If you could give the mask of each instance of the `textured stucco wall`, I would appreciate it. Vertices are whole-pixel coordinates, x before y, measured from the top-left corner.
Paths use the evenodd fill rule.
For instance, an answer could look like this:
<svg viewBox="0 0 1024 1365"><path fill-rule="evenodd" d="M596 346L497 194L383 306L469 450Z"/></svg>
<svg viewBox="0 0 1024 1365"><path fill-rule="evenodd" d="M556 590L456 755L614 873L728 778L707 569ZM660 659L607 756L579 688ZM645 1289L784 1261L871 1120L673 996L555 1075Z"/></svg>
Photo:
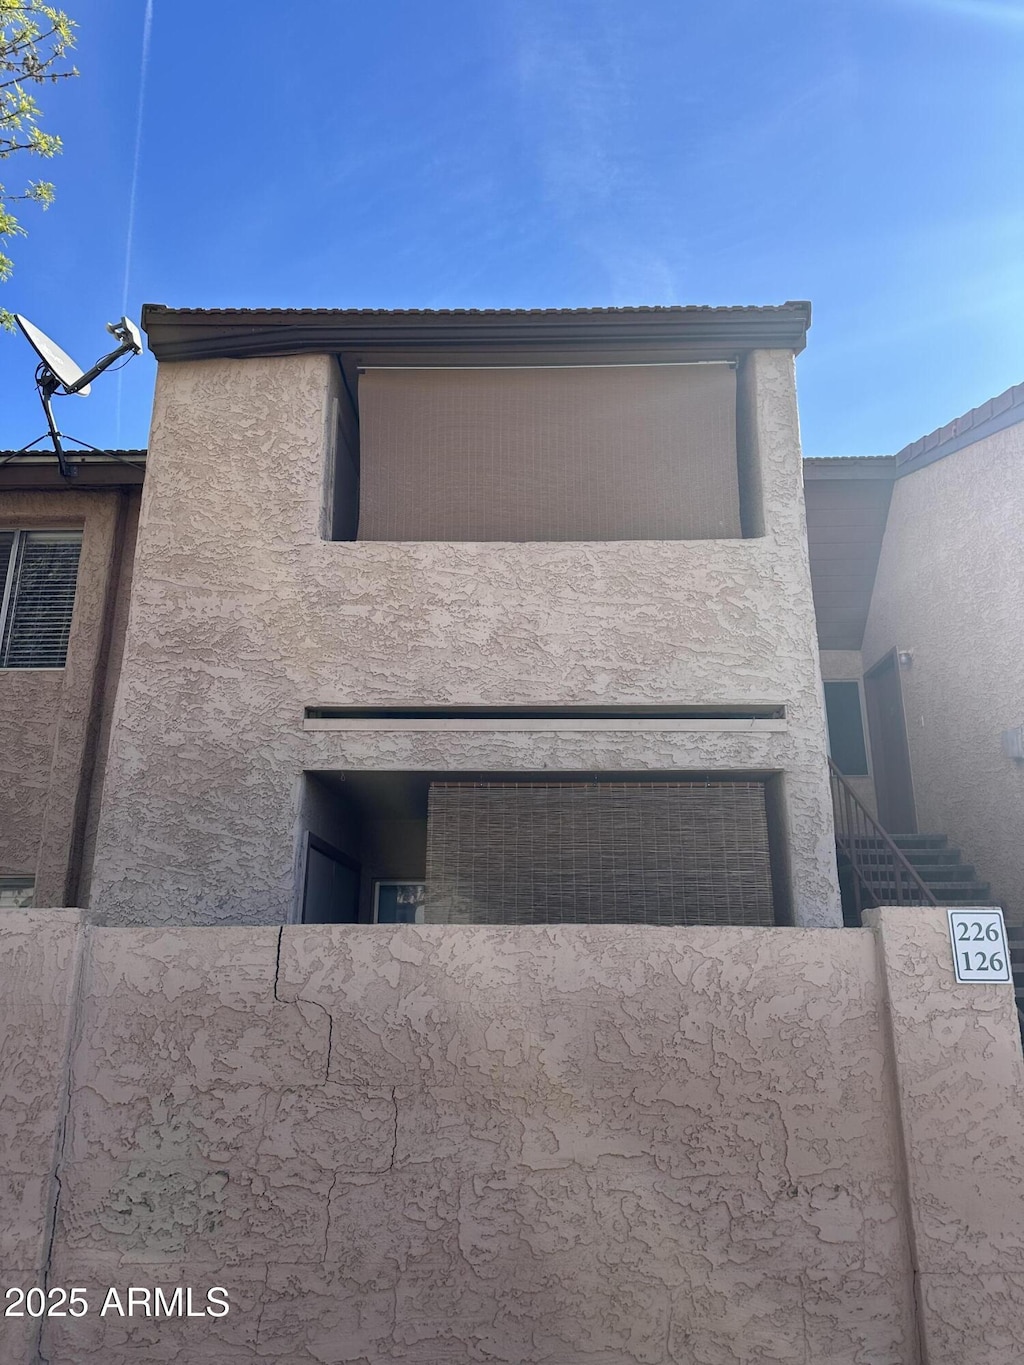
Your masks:
<svg viewBox="0 0 1024 1365"><path fill-rule="evenodd" d="M1024 1305L1024 1056L1011 987L954 984L945 910L912 911L885 909L865 912L867 921L877 926L880 959L895 1066L922 1339L927 1365L1016 1365L1021 1360Z"/></svg>
<svg viewBox="0 0 1024 1365"><path fill-rule="evenodd" d="M23 874L35 877L40 845L40 835L49 788L58 710L63 684L63 672L56 670L19 670L0 670L0 874Z"/></svg>
<svg viewBox="0 0 1024 1365"><path fill-rule="evenodd" d="M676 768L785 771L796 915L805 923L837 923L839 916L816 646L806 550L792 356L767 351L752 358L767 535L750 541L553 544L330 543L320 539L323 455L336 378L328 357L160 365L132 600L90 899L115 923L275 923L293 913L296 822L303 770L406 768L481 770ZM790 718L786 733L750 735L411 731L304 732L303 708L315 704L784 702Z"/></svg>
<svg viewBox="0 0 1024 1365"><path fill-rule="evenodd" d="M584 1365L685 1362L920 1365L893 1073L874 938L868 930L373 927L124 929L87 927L59 1163L53 1248L45 1235L50 1209L12 1202L5 1209L20 1258L3 1269L87 1288L91 1300L108 1285L225 1285L235 1307L219 1322L88 1319L46 1323L43 1354L66 1365L117 1365L130 1361L341 1363L510 1361ZM53 954L47 915L0 921L0 974L11 964L8 934ZM7 1076L20 1077L32 1058L24 1029L5 1056ZM53 1102L38 1111L39 1147L52 1157ZM25 1009L50 979L35 969Z"/></svg>
<svg viewBox="0 0 1024 1365"><path fill-rule="evenodd" d="M900 668L919 828L945 834L961 849L1014 921L1024 923L1024 766L1001 752L1001 731L1024 723L1024 629L1020 626L1024 593L1024 423L1002 431L903 478L895 484L863 648L864 665L868 668L893 647L914 651L913 664Z"/></svg>
<svg viewBox="0 0 1024 1365"><path fill-rule="evenodd" d="M84 1285L94 1309L83 1321L48 1320L37 1353L36 1324L0 1319L0 1356L7 1365L104 1365L187 1360L190 1365L320 1365L490 1361L596 1365L1019 1365L1024 1281L1024 1064L1010 986L956 986L943 910L881 910L866 930L402 927L118 929L79 924L74 912L19 912L0 918L0 1129L5 1159L0 1188L0 1274L5 1284ZM232 1311L219 1321L101 1317L96 1310L108 1285L178 1286L227 1288Z"/></svg>
<svg viewBox="0 0 1024 1365"><path fill-rule="evenodd" d="M92 768L89 784L88 801L79 866L79 884L76 888L84 899L90 880L110 736L128 617L142 489L134 488L125 493L123 522L118 555L116 580L111 587L112 594L107 657L103 672L102 689L97 697L94 716L95 734Z"/></svg>
<svg viewBox="0 0 1024 1365"><path fill-rule="evenodd" d="M0 911L0 1279L2 1287L42 1285L51 1240L67 1114L70 1051L78 1009L76 997L84 946L78 910ZM11 1365L35 1365L38 1321L0 1317L0 1359Z"/></svg>
<svg viewBox="0 0 1024 1365"><path fill-rule="evenodd" d="M65 668L58 670L0 669L0 874L27 873L36 876L36 904L62 905L73 895L90 773L91 746L96 738L99 699L104 680L106 634L119 565L123 497L117 491L47 491L43 492L0 492L0 525L22 529L83 528L83 538L73 619Z"/></svg>

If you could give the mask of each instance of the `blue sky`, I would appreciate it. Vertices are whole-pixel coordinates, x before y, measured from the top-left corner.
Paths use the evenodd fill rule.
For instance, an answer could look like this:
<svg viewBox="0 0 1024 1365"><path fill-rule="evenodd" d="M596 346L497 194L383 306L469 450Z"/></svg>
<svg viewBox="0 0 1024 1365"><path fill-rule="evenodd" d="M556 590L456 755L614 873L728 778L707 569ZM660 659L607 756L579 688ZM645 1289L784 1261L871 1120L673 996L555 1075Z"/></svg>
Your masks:
<svg viewBox="0 0 1024 1365"><path fill-rule="evenodd" d="M815 319L797 372L806 455L889 453L1023 378L1024 302L1024 0L635 0L629 5L602 0L310 0L300 7L260 0L152 0L127 296L130 316L149 301L179 306L482 307L813 301ZM28 237L14 242L15 275L0 291L3 306L27 314L85 366L108 347L102 324L121 315L147 0L63 0L79 27L79 80L41 92L46 128L64 137L65 153L51 165L58 199L49 213L25 210ZM59 407L63 429L98 446L146 443L155 364L148 355ZM33 356L19 335L0 335L0 447L20 446L44 429L32 382ZM30 170L21 157L4 166L9 187Z"/></svg>

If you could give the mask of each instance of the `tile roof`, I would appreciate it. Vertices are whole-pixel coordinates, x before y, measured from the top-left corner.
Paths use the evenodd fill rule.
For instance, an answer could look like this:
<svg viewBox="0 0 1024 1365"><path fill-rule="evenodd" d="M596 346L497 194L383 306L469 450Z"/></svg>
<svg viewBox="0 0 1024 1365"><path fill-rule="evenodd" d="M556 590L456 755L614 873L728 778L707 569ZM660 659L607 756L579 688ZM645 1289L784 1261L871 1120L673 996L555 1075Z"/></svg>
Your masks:
<svg viewBox="0 0 1024 1365"><path fill-rule="evenodd" d="M788 301L782 304L764 305L636 305L559 308L451 308L431 309L409 308L385 309L363 308L236 308L175 308L161 304L145 304L146 313L217 317L244 316L262 317L287 315L297 317L319 316L384 317L494 317L517 316L530 317L632 314L740 313L754 311L767 313L801 311L810 312L811 304L806 301Z"/></svg>
<svg viewBox="0 0 1024 1365"><path fill-rule="evenodd" d="M872 461L892 461L896 458L891 455L886 454L882 455L825 456L814 457L810 456L804 458L804 463L825 466L832 466L838 463L860 463Z"/></svg>
<svg viewBox="0 0 1024 1365"><path fill-rule="evenodd" d="M1024 421L1024 384L1017 384L941 427L906 446L896 454L898 477L911 473L1001 430Z"/></svg>

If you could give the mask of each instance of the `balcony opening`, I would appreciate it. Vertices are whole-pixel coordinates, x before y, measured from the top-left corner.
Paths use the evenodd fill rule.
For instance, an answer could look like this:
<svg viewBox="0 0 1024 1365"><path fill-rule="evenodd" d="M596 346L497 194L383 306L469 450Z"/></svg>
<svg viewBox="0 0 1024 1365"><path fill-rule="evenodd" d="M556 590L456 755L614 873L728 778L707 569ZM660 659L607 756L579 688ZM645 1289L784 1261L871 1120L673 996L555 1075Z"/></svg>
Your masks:
<svg viewBox="0 0 1024 1365"><path fill-rule="evenodd" d="M334 454L332 538L358 541L541 542L732 539L761 534L756 455L748 430L753 408L733 361L645 364L359 368L342 360L344 376Z"/></svg>
<svg viewBox="0 0 1024 1365"><path fill-rule="evenodd" d="M773 925L790 922L779 775L663 772L338 772L306 773L301 821L299 917L303 922L501 924Z"/></svg>

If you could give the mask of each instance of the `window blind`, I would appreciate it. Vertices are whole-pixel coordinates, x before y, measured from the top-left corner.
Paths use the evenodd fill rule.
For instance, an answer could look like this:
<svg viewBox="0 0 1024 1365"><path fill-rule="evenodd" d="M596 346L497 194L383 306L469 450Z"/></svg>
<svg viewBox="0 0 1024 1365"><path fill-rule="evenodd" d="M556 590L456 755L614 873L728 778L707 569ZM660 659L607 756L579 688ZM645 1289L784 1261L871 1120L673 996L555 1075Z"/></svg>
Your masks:
<svg viewBox="0 0 1024 1365"><path fill-rule="evenodd" d="M81 532L37 531L17 533L17 545L8 548L8 560L13 550L15 562L9 569L10 587L0 649L0 666L8 668L59 668L65 665L73 611L82 538ZM0 564L4 552L0 545Z"/></svg>
<svg viewBox="0 0 1024 1365"><path fill-rule="evenodd" d="M369 370L359 380L361 447L359 540L556 541L737 538L741 535L737 457L735 372L728 364L481 369Z"/></svg>
<svg viewBox="0 0 1024 1365"><path fill-rule="evenodd" d="M772 925L774 921L765 791L762 783L735 781L718 783L432 784L429 793L426 922L517 924L574 923L633 923L671 925Z"/></svg>

